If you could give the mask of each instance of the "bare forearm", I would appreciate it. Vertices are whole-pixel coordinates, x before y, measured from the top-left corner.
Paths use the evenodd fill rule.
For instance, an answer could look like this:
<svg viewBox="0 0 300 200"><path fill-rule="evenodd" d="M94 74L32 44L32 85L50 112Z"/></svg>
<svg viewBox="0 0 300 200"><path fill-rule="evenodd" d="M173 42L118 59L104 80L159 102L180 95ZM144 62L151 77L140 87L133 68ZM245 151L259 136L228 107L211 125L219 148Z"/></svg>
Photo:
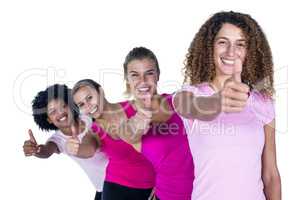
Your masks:
<svg viewBox="0 0 300 200"><path fill-rule="evenodd" d="M216 117L217 117L221 110L221 102L220 95L216 94L208 97L201 97L203 96L196 97L190 92L181 92L177 94L176 95L174 99L174 105L177 112L181 115L186 118L194 119L198 119L204 121L208 121L212 120Z"/></svg>
<svg viewBox="0 0 300 200"><path fill-rule="evenodd" d="M120 128L119 133L120 138L131 144L133 144L140 141L140 140L142 136L146 130L146 127L144 123L134 117L122 123L122 128Z"/></svg>
<svg viewBox="0 0 300 200"><path fill-rule="evenodd" d="M100 146L100 140L95 136L91 134L87 134L83 139L82 142L79 146L79 148L76 156L82 158L88 158L93 157L95 153Z"/></svg>
<svg viewBox="0 0 300 200"><path fill-rule="evenodd" d="M270 180L265 183L264 190L266 198L266 200L281 200L281 183L279 175L278 177L271 178L271 180Z"/></svg>
<svg viewBox="0 0 300 200"><path fill-rule="evenodd" d="M96 148L89 145L81 144L79 148L79 150L77 154L77 157L82 158L88 158L93 157L96 151Z"/></svg>
<svg viewBox="0 0 300 200"><path fill-rule="evenodd" d="M39 147L39 151L35 154L36 157L41 158L48 158L54 153L58 153L58 149L55 143L50 142L44 145L40 145Z"/></svg>
<svg viewBox="0 0 300 200"><path fill-rule="evenodd" d="M196 107L194 111L192 113L194 114L195 118L201 120L206 121L210 121L214 119L218 116L221 111L221 100L219 95L217 94L215 94L215 95L207 97L197 97L194 99Z"/></svg>

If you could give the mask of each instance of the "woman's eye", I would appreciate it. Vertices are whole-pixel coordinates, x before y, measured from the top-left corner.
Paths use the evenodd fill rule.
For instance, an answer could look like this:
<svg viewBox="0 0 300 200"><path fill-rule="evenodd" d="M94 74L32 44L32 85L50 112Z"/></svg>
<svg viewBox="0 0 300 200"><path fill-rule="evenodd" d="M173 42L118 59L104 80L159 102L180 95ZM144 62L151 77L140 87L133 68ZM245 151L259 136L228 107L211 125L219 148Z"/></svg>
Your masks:
<svg viewBox="0 0 300 200"><path fill-rule="evenodd" d="M50 110L49 112L48 110L48 115L52 115L55 114L55 110Z"/></svg>
<svg viewBox="0 0 300 200"><path fill-rule="evenodd" d="M148 72L147 75L154 75L154 72Z"/></svg>
<svg viewBox="0 0 300 200"><path fill-rule="evenodd" d="M246 47L246 44L244 43L238 43L237 46L240 47Z"/></svg>
<svg viewBox="0 0 300 200"><path fill-rule="evenodd" d="M90 100L92 99L92 96L88 96L87 99Z"/></svg>
<svg viewBox="0 0 300 200"><path fill-rule="evenodd" d="M79 108L83 107L83 104L81 103L77 105Z"/></svg>
<svg viewBox="0 0 300 200"><path fill-rule="evenodd" d="M227 43L224 41L219 41L218 44L223 45Z"/></svg>

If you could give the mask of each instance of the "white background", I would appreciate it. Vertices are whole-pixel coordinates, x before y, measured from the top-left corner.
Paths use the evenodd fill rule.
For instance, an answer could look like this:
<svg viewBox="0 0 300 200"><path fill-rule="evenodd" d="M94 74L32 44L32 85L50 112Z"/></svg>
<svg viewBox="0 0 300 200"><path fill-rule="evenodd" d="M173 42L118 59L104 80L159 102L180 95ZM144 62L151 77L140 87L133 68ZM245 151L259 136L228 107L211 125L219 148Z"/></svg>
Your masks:
<svg viewBox="0 0 300 200"><path fill-rule="evenodd" d="M28 0L22 1L10 0L0 2L0 25L1 115L1 142L0 199L29 199L33 200L42 199L93 199L95 192L91 183L78 166L65 156L56 155L46 160L34 158L25 158L22 151L23 140L28 139L27 129L31 127L39 143L43 143L52 133L40 132L32 120L30 103L37 92L54 83L65 83L72 87L75 82L84 78L92 78L102 83L109 101L123 100L124 83L122 77L122 64L125 56L130 49L136 46L146 46L155 52L160 62L161 72L159 87L160 92L172 92L179 88L183 79L181 71L187 49L195 34L203 23L215 12L232 10L247 13L257 20L264 30L270 43L274 56L277 96L277 139L278 163L282 178L283 196L285 200L296 200L300 199L298 181L300 177L299 153L300 140L297 122L299 96L297 91L299 67L299 13L292 1L283 1L277 2L257 0L241 1L217 1L213 0L205 1L115 1L39 0Z"/></svg>

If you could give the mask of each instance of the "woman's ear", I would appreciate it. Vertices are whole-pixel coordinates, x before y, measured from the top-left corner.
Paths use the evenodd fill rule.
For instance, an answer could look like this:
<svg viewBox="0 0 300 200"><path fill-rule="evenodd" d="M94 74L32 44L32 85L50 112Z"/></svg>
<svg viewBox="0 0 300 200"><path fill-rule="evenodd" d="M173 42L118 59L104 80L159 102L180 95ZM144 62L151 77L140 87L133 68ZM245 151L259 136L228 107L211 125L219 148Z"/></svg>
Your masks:
<svg viewBox="0 0 300 200"><path fill-rule="evenodd" d="M47 120L49 124L53 124L52 120L48 117L47 116Z"/></svg>
<svg viewBox="0 0 300 200"><path fill-rule="evenodd" d="M105 99L105 95L104 90L100 85L98 89L99 89L100 100L101 98L101 100Z"/></svg>
<svg viewBox="0 0 300 200"><path fill-rule="evenodd" d="M124 80L125 80L127 84L128 81L128 77L126 73L124 76Z"/></svg>

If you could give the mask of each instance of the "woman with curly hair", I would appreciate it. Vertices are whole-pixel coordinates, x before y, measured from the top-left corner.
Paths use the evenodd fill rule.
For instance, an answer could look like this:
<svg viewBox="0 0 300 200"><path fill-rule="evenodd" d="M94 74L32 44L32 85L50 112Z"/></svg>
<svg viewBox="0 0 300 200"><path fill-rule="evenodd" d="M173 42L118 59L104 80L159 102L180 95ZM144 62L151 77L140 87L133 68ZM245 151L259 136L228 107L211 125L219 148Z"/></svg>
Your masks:
<svg viewBox="0 0 300 200"><path fill-rule="evenodd" d="M32 102L33 118L35 122L42 131L54 131L54 133L50 136L45 144L38 144L31 130L29 130L29 139L24 142L23 149L25 156L33 156L46 159L50 157L54 154L65 154L77 163L85 172L94 186L96 190L95 200L101 200L105 169L107 165L108 159L103 153L99 151L89 158L85 157L83 152L75 156L69 153L68 146L68 140L73 137L77 138L85 147L85 151L89 152L94 149L85 144L93 141L94 135L89 130L87 123L87 118L78 115L78 110L72 99L71 90L65 85L55 84L39 92L34 98Z"/></svg>
<svg viewBox="0 0 300 200"><path fill-rule="evenodd" d="M194 169L193 160L183 122L175 110L172 102L173 94L159 94L157 89L160 73L159 63L155 55L151 50L144 47L135 47L126 56L123 66L127 89L127 94L131 95L133 99L122 103L123 107L126 112L128 119L124 122L130 130L122 136L127 142L140 145L139 151L148 159L150 160L154 168L156 176L154 195L156 199L163 200L190 200L193 187L194 173ZM220 101L220 94L214 97L199 98L200 108L207 111L199 113L198 118L202 120L211 120L219 113ZM246 95L243 90L247 91L247 87L242 84L236 83L231 84L237 88L231 95L242 102ZM237 105L235 109L240 109L244 106ZM221 96L225 99L230 100L227 96Z"/></svg>
<svg viewBox="0 0 300 200"><path fill-rule="evenodd" d="M281 188L280 177L276 161L275 132L275 117L272 96L274 92L273 85L273 65L271 51L267 40L261 28L255 20L249 15L230 11L232 12L220 12L215 14L205 22L196 35L191 44L186 57L185 81L191 85L185 85L181 91L177 93L174 99L174 105L183 108L177 110L181 115L186 129L195 167L195 177L192 196L192 200L263 200L267 199L274 200L281 200ZM230 89L225 91L222 87L232 80L250 85L249 97L245 106L242 110L237 110L231 106L230 111L240 111L234 113L222 112L212 121L205 122L197 119L197 104L186 106L180 106L184 95L194 98L213 95L219 92L224 93L230 93ZM222 102L223 111L227 111L228 107L226 102ZM241 102L232 99L238 106Z"/></svg>

